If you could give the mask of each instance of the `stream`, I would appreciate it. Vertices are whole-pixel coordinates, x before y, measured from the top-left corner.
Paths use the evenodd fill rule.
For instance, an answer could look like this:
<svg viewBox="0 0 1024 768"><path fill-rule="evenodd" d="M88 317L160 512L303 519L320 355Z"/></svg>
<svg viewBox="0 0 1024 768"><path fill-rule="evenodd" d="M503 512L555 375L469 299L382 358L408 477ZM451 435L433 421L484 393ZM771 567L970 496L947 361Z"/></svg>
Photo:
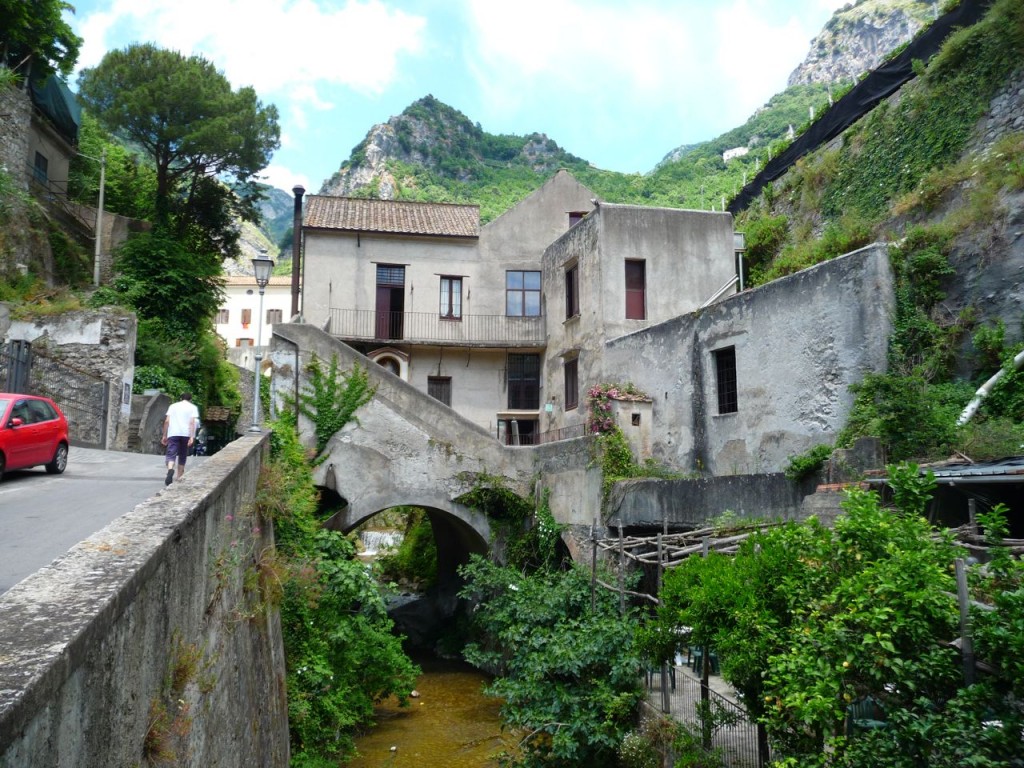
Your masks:
<svg viewBox="0 0 1024 768"><path fill-rule="evenodd" d="M356 739L359 756L345 765L356 768L490 768L499 765L492 755L511 746L501 734L499 714L501 701L484 695L481 687L488 682L487 676L463 662L425 658L416 660L424 671L417 683L418 698L410 699L407 707L399 707L396 700L389 700L376 708L377 725L367 734Z"/></svg>

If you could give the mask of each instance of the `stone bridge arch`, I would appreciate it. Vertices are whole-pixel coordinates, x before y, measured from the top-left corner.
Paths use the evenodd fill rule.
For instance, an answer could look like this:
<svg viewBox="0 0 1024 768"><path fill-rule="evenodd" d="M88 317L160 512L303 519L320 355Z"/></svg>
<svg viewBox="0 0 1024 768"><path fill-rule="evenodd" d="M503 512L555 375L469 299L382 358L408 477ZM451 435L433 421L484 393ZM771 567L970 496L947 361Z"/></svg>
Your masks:
<svg viewBox="0 0 1024 768"><path fill-rule="evenodd" d="M601 470L594 467L587 438L529 447L504 446L490 433L320 329L306 324L275 324L269 356L272 400L281 409L308 385L308 364L316 359L326 365L336 356L340 370L348 371L357 365L365 369L375 393L371 401L357 410L356 418L331 437L314 472L314 483L334 493L346 503L330 524L346 532L386 508L405 505L427 508L440 548L452 546L443 566L452 574L452 567L468 559L468 552L485 551L492 540L490 520L457 501L483 478L499 478L506 488L526 498L543 486L556 521L579 530L567 537L567 545L576 560L581 555L577 543L588 538L590 525L601 504ZM314 446L313 425L303 415L298 422L305 445Z"/></svg>

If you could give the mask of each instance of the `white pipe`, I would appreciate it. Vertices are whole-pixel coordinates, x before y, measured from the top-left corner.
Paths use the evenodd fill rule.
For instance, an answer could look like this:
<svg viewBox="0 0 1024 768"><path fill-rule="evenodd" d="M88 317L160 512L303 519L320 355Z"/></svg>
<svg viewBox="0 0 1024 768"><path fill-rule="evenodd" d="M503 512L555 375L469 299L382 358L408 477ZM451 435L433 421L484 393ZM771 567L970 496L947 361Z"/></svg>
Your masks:
<svg viewBox="0 0 1024 768"><path fill-rule="evenodd" d="M739 279L738 275L734 275L716 293L699 307L699 309L704 309L713 303L718 299L730 288L737 283Z"/></svg>
<svg viewBox="0 0 1024 768"><path fill-rule="evenodd" d="M1002 368L979 388L972 399L963 411L957 421L957 425L961 426L970 421L980 408L983 401L991 392L1000 379L1006 374L1006 368ZM1024 351L1022 351L1015 356L1013 364L1015 370L1019 370L1024 364Z"/></svg>

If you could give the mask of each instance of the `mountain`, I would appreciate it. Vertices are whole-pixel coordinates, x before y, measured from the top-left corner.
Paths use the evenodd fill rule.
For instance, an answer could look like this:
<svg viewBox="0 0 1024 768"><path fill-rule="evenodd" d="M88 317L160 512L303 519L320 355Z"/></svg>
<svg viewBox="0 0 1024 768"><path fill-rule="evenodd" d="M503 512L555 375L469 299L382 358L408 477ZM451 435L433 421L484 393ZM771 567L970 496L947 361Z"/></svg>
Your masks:
<svg viewBox="0 0 1024 768"><path fill-rule="evenodd" d="M823 29L812 41L808 56L790 75L788 85L819 83L837 84L854 81L862 74L875 68L892 52L908 41L936 17L937 4L931 0L859 0L835 12Z"/></svg>
<svg viewBox="0 0 1024 768"><path fill-rule="evenodd" d="M758 110L744 124L712 140L674 148L649 174L625 174L601 170L558 146L542 132L522 136L489 134L465 115L429 95L413 103L400 114L372 128L320 190L321 194L480 204L482 221L494 219L536 188L556 169L566 168L608 202L719 210L789 139L809 123L810 114L821 114L851 83L832 82L838 76L872 67L892 48L906 42L920 27L932 4L918 0L861 0L838 11L814 41L807 59L792 73L790 86Z"/></svg>

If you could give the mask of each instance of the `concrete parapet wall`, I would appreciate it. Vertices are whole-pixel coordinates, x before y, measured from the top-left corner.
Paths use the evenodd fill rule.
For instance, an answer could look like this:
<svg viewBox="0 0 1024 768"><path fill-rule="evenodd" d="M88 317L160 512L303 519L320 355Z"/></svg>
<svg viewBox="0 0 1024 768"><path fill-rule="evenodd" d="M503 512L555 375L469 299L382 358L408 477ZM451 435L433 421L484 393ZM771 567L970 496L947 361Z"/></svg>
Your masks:
<svg viewBox="0 0 1024 768"><path fill-rule="evenodd" d="M264 435L239 438L166 489L70 550L67 554L0 597L0 768L102 768L156 764L284 768L289 762L287 707L279 615L266 601L259 585L270 567L265 555L274 544L271 526L255 518L253 502L257 478L267 443Z"/></svg>
<svg viewBox="0 0 1024 768"><path fill-rule="evenodd" d="M743 475L673 480L641 479L621 481L614 486L608 504L608 523L621 522L624 527L642 527L659 528L666 519L672 527L701 528L710 520L724 513L734 513L737 517L770 520L791 520L806 516L805 499L815 489L791 482L782 473L757 475Z"/></svg>

